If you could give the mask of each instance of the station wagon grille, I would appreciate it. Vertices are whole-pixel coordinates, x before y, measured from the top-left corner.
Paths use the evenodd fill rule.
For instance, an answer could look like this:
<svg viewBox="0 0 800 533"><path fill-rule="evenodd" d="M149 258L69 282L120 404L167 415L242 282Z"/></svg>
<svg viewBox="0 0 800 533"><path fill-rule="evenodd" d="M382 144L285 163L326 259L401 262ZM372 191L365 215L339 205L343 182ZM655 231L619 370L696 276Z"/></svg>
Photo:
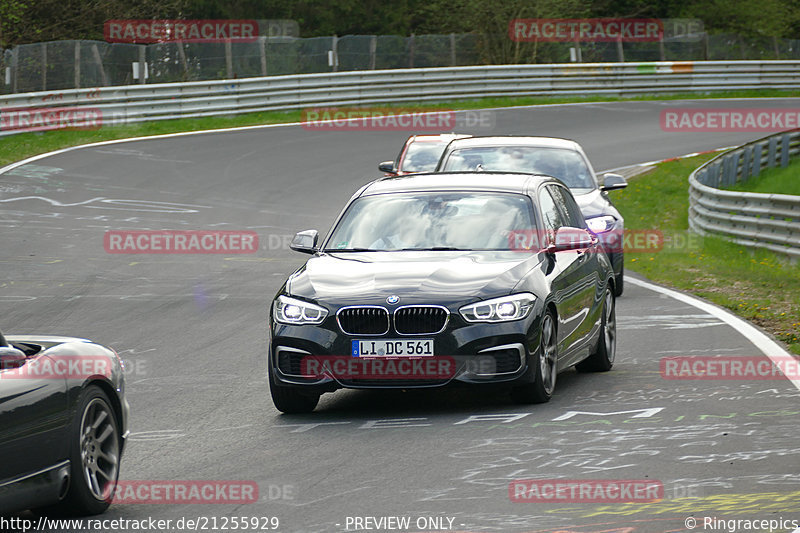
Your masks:
<svg viewBox="0 0 800 533"><path fill-rule="evenodd" d="M397 333L405 335L426 334L433 334L438 333L444 329L448 318L448 311L444 308L436 306L405 306L397 309L394 314L394 323Z"/></svg>
<svg viewBox="0 0 800 533"><path fill-rule="evenodd" d="M345 334L354 335L381 335L387 333L389 329L389 315L387 309L380 307L348 307L340 310L337 314L337 318L340 328Z"/></svg>

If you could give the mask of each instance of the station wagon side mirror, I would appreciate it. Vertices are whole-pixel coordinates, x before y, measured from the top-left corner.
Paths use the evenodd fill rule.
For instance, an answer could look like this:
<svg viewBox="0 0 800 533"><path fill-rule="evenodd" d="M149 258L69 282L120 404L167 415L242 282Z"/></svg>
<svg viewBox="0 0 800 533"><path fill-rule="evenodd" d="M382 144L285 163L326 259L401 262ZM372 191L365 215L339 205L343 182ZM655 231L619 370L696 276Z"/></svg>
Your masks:
<svg viewBox="0 0 800 533"><path fill-rule="evenodd" d="M549 248L554 252L583 249L591 247L597 243L596 237L587 230L581 228L567 227L562 227L557 230L555 237L555 243Z"/></svg>
<svg viewBox="0 0 800 533"><path fill-rule="evenodd" d="M621 189L627 187L627 182L625 178L621 175L613 173L605 173L603 176L603 182L600 188L601 190L606 191Z"/></svg>
<svg viewBox="0 0 800 533"><path fill-rule="evenodd" d="M394 168L394 161L385 161L380 163L379 163L378 167L380 171L387 173L396 174L396 172Z"/></svg>
<svg viewBox="0 0 800 533"><path fill-rule="evenodd" d="M25 353L18 349L10 346L0 347L0 370L12 369L21 367L27 360Z"/></svg>
<svg viewBox="0 0 800 533"><path fill-rule="evenodd" d="M290 244L290 249L303 253L313 254L317 251L318 231L313 229L311 230L307 230L296 233Z"/></svg>

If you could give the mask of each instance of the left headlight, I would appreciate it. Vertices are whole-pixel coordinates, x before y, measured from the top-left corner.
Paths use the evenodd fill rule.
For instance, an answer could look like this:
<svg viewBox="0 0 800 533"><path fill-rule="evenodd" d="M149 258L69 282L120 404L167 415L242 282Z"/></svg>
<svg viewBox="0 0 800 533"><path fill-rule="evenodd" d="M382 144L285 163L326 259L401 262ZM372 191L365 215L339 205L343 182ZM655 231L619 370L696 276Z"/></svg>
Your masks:
<svg viewBox="0 0 800 533"><path fill-rule="evenodd" d="M273 314L276 321L283 324L299 325L312 324L320 324L326 317L328 313L327 309L317 305L285 296L281 295L273 302Z"/></svg>
<svg viewBox="0 0 800 533"><path fill-rule="evenodd" d="M588 228L594 233L597 234L609 231L616 225L616 219L610 215L604 215L586 219Z"/></svg>
<svg viewBox="0 0 800 533"><path fill-rule="evenodd" d="M465 321L472 322L503 322L516 320L525 318L530 312L537 297L530 293L520 293L512 295L474 303L462 307L458 310Z"/></svg>

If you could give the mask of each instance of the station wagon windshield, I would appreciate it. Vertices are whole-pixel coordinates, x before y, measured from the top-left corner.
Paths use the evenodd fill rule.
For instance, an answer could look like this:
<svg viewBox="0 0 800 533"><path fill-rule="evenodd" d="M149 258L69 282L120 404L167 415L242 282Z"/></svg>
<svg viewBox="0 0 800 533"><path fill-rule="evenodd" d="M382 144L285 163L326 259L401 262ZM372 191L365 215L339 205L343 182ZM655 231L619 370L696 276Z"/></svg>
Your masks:
<svg viewBox="0 0 800 533"><path fill-rule="evenodd" d="M509 235L516 231L526 231L534 228L531 199L519 194L506 193L436 192L432 193L399 193L362 197L351 204L328 240L327 251L466 250L511 250Z"/></svg>
<svg viewBox="0 0 800 533"><path fill-rule="evenodd" d="M525 172L548 175L559 179L572 189L592 189L596 188L589 169L581 155L576 151L558 148L527 146L496 146L492 147L472 147L453 150L447 157L440 171L474 171Z"/></svg>

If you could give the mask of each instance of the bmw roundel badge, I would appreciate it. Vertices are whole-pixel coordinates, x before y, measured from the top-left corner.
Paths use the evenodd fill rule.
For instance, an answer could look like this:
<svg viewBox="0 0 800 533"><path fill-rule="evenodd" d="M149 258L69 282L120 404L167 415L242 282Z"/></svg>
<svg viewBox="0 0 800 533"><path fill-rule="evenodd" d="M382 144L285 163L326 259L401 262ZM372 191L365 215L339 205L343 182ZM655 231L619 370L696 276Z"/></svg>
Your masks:
<svg viewBox="0 0 800 533"><path fill-rule="evenodd" d="M386 302L391 305L398 303L400 299L399 296L395 295L389 295L391 296L387 297Z"/></svg>

